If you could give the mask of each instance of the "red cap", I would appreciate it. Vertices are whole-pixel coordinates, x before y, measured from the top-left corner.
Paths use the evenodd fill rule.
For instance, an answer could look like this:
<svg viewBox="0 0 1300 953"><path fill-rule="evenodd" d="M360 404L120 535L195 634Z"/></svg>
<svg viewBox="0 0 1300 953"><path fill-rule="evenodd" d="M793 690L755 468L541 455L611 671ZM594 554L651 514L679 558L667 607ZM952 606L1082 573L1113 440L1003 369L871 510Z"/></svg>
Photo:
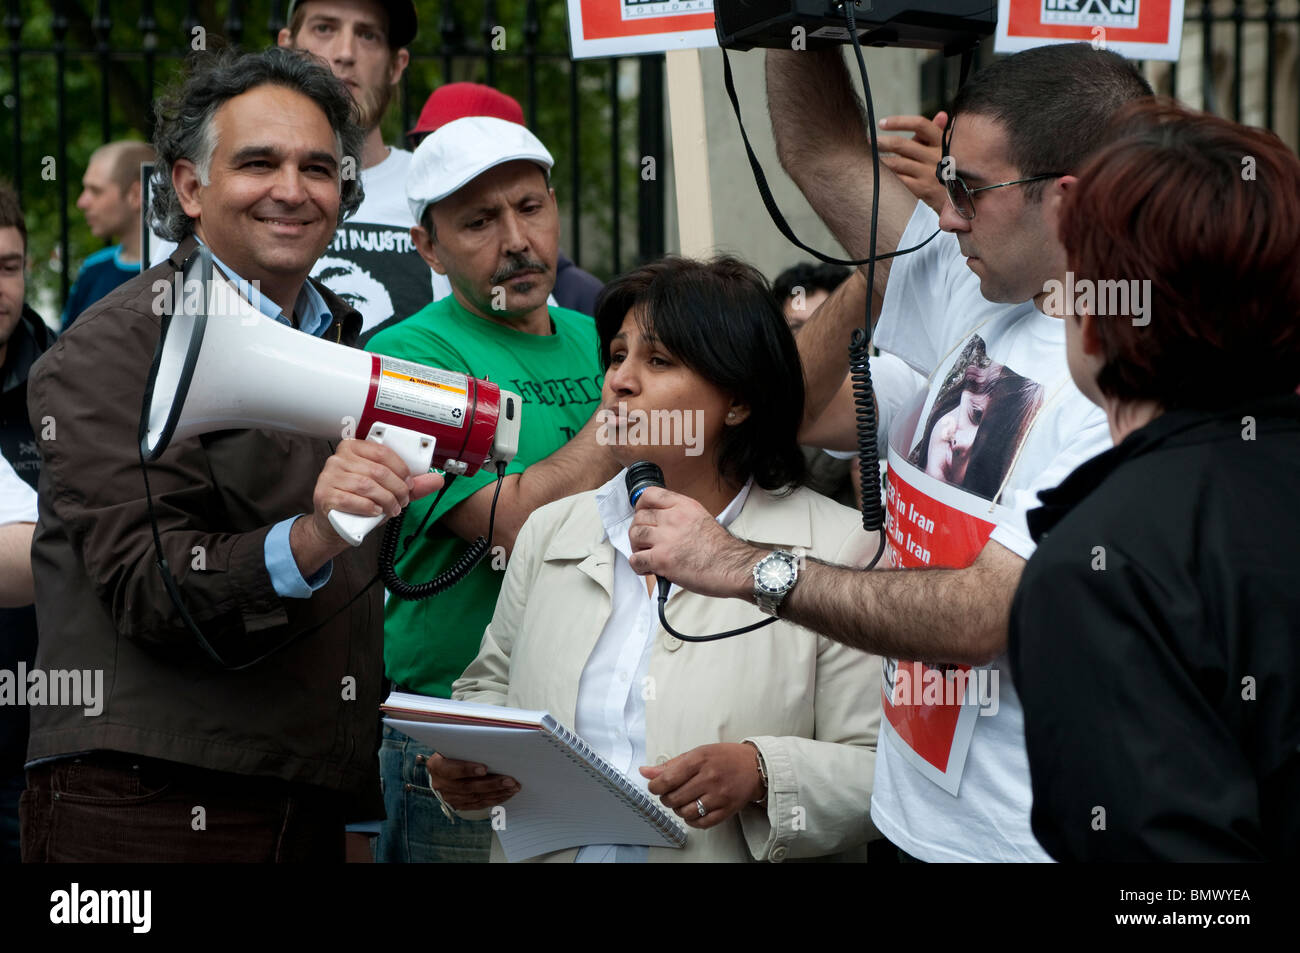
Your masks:
<svg viewBox="0 0 1300 953"><path fill-rule="evenodd" d="M426 101L416 125L407 135L411 136L429 133L454 120L474 116L494 117L524 126L523 109L517 100L489 86L468 82L458 82L443 85L435 90Z"/></svg>

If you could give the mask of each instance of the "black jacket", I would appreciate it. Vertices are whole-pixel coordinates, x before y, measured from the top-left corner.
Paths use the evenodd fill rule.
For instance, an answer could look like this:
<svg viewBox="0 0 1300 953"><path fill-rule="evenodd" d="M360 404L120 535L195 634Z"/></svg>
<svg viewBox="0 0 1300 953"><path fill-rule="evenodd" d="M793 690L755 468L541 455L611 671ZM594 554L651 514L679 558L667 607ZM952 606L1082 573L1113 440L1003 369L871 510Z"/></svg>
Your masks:
<svg viewBox="0 0 1300 953"><path fill-rule="evenodd" d="M27 411L27 380L32 365L53 343L56 336L29 305L25 305L21 317L10 337L0 377L0 451L18 475L35 490L40 472L40 456ZM0 670L16 672L20 660L30 669L34 662L37 639L36 614L32 606L0 610ZM4 704L0 709L0 776L22 773L28 733L28 707Z"/></svg>
<svg viewBox="0 0 1300 953"><path fill-rule="evenodd" d="M0 376L0 452L23 480L35 489L40 471L40 457L27 411L27 380L33 364L55 342L56 336L29 305L24 305L23 313L9 340Z"/></svg>
<svg viewBox="0 0 1300 953"><path fill-rule="evenodd" d="M1251 860L1300 858L1300 507L1300 397L1290 396L1217 413L1168 412L1041 495L1045 507L1029 513L1030 530L1041 543L1024 571L1011 613L1010 652L1013 675L1022 701L1033 790L1032 829L1046 850L1059 860Z"/></svg>

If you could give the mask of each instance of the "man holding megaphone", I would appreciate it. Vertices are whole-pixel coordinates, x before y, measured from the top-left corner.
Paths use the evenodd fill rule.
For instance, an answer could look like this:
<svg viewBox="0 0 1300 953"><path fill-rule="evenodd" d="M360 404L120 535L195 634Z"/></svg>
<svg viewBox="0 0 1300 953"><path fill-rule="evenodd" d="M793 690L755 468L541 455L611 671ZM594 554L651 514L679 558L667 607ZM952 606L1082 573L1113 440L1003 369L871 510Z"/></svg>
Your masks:
<svg viewBox="0 0 1300 953"><path fill-rule="evenodd" d="M441 485L439 476L412 473L392 449L355 440L323 439L265 430L227 430L177 440L144 469L137 433L151 358L176 302L166 289L200 242L211 252L213 282L234 289L264 316L308 334L350 346L360 333L361 315L307 276L340 222L362 199L355 173L363 139L348 91L323 65L295 52L276 48L243 57L224 53L197 66L174 99L160 103L152 214L156 228L180 246L167 262L130 281L89 309L32 372L30 404L44 459L33 561L41 639L37 669L103 673L100 710L56 704L33 707L22 823L24 860L342 860L346 821L375 815L381 803L375 773L382 672L382 589L374 584L377 533L355 549L329 525L328 511L389 515Z"/></svg>

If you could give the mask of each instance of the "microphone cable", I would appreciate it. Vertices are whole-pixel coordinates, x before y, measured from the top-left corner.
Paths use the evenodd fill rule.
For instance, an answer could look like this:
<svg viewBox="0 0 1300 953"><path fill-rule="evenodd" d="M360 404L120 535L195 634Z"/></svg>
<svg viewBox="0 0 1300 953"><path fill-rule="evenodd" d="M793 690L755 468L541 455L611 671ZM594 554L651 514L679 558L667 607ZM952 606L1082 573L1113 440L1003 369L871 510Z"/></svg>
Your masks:
<svg viewBox="0 0 1300 953"><path fill-rule="evenodd" d="M672 582L659 576L657 580L658 591L657 604L660 623L669 634L684 642L703 643L721 640L753 631L776 622L778 617L773 616L747 626L707 636L690 636L677 631L666 619L666 602ZM637 501L645 488L652 486L666 488L661 468L648 461L638 461L629 467L625 478L629 502L635 512Z"/></svg>
<svg viewBox="0 0 1300 953"><path fill-rule="evenodd" d="M428 508L418 528L404 539L401 556L397 555L397 544L408 507L387 523L379 551L379 574L385 586L395 597L405 601L420 601L442 593L465 578L488 554L494 534L495 516L506 469L506 463L500 460L496 465L497 475L496 486L490 510L487 536L478 536L449 568L442 571L433 579L424 583L412 584L398 576L395 565L397 559L404 557L415 540L423 534L432 514L446 491L456 478L455 474L446 476L444 485Z"/></svg>

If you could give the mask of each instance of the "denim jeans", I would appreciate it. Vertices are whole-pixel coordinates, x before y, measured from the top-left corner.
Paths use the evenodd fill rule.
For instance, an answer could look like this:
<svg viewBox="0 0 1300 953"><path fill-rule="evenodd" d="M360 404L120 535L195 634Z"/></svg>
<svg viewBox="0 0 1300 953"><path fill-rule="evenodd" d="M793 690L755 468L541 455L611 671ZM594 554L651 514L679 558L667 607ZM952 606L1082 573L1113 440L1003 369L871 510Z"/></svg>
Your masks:
<svg viewBox="0 0 1300 953"><path fill-rule="evenodd" d="M263 777L242 776L116 752L95 752L31 767L21 801L23 862L341 862L344 857L345 800L342 795L325 789Z"/></svg>
<svg viewBox="0 0 1300 953"><path fill-rule="evenodd" d="M451 820L444 815L440 803L429 788L425 762L435 752L385 724L380 752L380 769L387 819L382 825L376 848L376 861L391 863L463 863L488 861L491 847L491 821Z"/></svg>

